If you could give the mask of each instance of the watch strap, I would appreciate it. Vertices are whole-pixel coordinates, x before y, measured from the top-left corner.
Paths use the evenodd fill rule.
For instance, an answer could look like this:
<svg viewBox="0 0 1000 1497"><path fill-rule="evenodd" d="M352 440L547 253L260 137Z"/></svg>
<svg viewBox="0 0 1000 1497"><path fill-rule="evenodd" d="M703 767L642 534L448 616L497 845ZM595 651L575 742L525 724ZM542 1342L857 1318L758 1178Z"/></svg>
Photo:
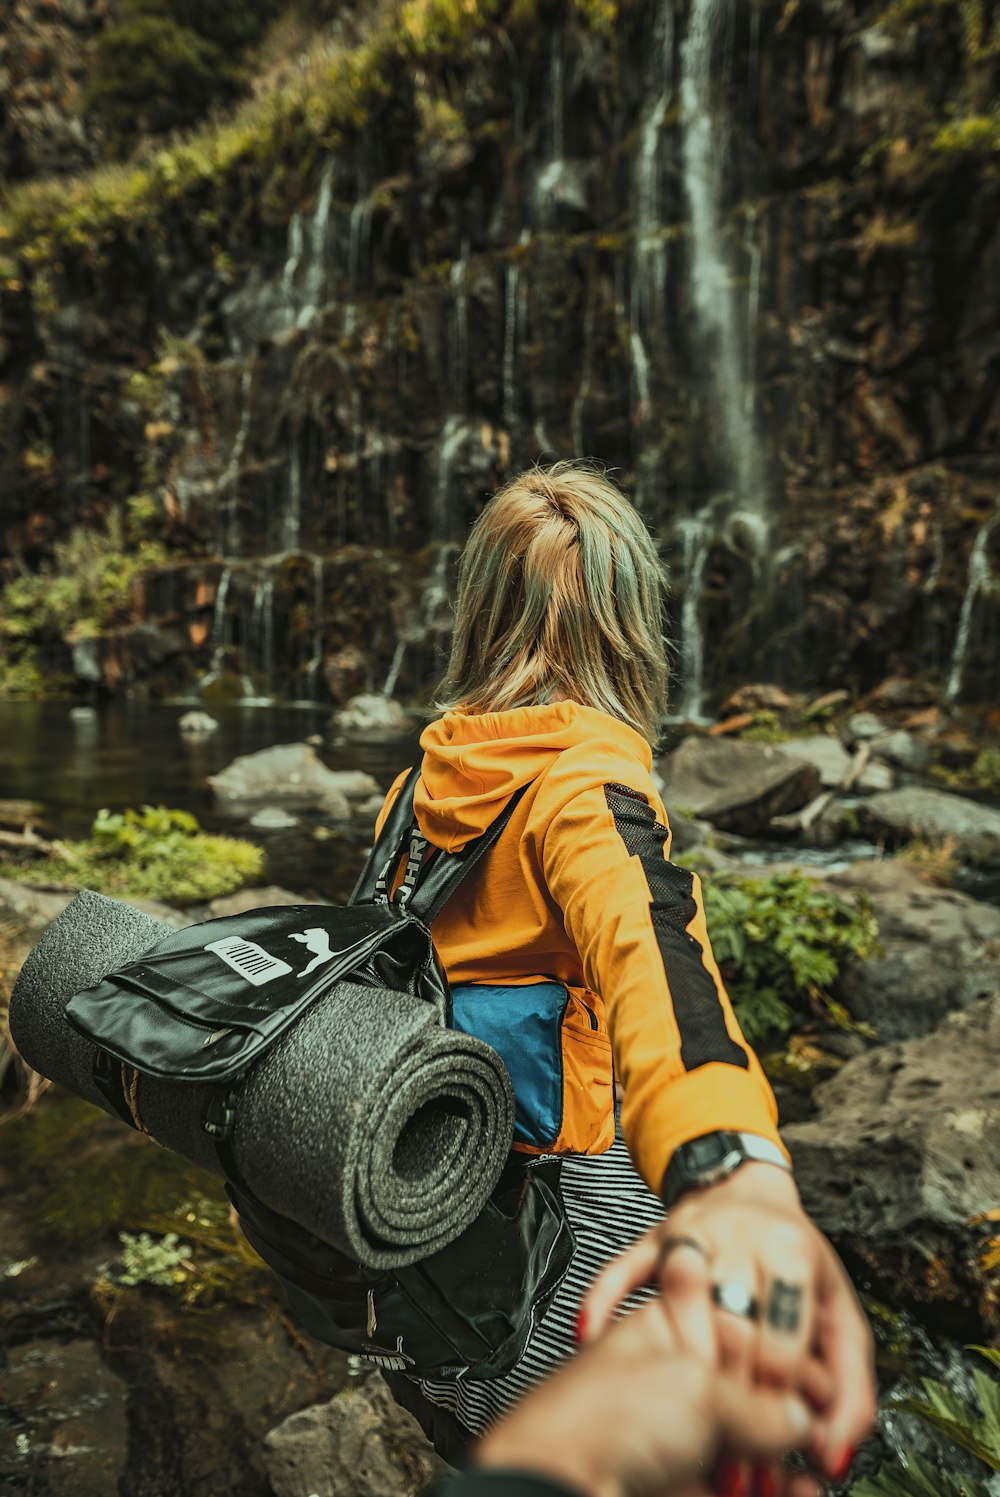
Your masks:
<svg viewBox="0 0 1000 1497"><path fill-rule="evenodd" d="M706 1188L726 1178L747 1161L769 1163L790 1171L791 1167L783 1150L772 1140L755 1133L731 1130L716 1130L680 1145L671 1158L663 1176L660 1195L668 1210L684 1194L691 1190Z"/></svg>

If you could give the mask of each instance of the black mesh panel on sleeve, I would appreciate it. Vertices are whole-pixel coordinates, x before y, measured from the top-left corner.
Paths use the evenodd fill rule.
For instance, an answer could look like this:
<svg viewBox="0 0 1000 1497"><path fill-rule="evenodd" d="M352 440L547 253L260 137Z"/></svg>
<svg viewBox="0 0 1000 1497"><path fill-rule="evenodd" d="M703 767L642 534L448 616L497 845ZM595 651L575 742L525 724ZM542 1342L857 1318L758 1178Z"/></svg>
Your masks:
<svg viewBox="0 0 1000 1497"><path fill-rule="evenodd" d="M658 822L652 809L640 793L622 785L606 784L604 793L616 827L629 853L639 859L649 887L651 923L657 939L681 1040L681 1060L688 1072L708 1063L726 1063L745 1069L749 1066L747 1051L732 1038L726 1028L725 1015L714 978L705 965L703 948L688 928L698 912L693 893L693 874L663 858L668 829Z"/></svg>

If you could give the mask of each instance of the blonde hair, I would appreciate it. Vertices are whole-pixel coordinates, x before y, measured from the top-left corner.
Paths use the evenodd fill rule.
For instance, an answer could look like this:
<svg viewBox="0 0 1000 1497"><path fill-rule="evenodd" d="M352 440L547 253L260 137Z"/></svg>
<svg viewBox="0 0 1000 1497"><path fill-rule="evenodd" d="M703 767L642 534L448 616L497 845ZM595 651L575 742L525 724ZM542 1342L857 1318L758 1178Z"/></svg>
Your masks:
<svg viewBox="0 0 1000 1497"><path fill-rule="evenodd" d="M455 625L450 658L437 706L475 713L498 711L567 699L597 708L631 725L653 742L658 737L667 699L668 663L663 632L666 578L657 550L638 512L604 472L590 465L566 461L547 467L537 466L514 478L490 501L472 529L460 563Z"/></svg>

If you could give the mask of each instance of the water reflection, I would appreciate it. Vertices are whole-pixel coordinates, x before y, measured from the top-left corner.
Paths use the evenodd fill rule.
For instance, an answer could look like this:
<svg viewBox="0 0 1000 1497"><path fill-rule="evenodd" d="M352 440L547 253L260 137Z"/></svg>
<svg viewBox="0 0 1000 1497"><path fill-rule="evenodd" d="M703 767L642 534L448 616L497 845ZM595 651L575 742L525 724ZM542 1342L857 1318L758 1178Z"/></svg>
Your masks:
<svg viewBox="0 0 1000 1497"><path fill-rule="evenodd" d="M249 819L260 806L223 807L216 802L205 780L239 755L324 734L330 720L330 710L311 706L254 708L241 704L211 706L220 728L212 735L184 735L178 728L185 706L116 701L83 710L64 702L0 702L0 798L38 801L54 836L85 836L98 809L161 804L192 811L207 828L248 836L268 851L268 879L303 893L315 893L333 901L347 897L372 830L367 818L356 824L331 825L318 811L296 809L297 825L290 828L250 828ZM410 734L355 740L342 738L318 750L331 769L365 769L383 789L417 754L418 726Z"/></svg>

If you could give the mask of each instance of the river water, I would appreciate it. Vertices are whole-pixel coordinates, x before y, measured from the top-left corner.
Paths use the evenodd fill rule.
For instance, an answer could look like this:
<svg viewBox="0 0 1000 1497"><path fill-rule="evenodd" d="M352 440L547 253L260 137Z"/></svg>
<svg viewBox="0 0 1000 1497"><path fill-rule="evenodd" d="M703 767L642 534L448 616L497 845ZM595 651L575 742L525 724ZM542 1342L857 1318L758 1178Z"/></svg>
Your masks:
<svg viewBox="0 0 1000 1497"><path fill-rule="evenodd" d="M34 702L0 702L0 799L38 801L52 835L75 838L86 835L98 809L160 804L193 812L206 828L248 836L267 850L267 880L335 901L347 897L373 829L369 821L325 828L322 841L313 834L328 820L312 810L293 810L298 825L274 831L249 826L250 807L227 808L216 801L206 780L239 755L328 733L330 709L282 706L212 705L211 714L220 726L210 735L184 735L177 726L188 705L116 701L82 712L63 701ZM325 736L320 756L332 769L363 769L372 774L382 789L417 755L418 726L410 734L346 739Z"/></svg>

